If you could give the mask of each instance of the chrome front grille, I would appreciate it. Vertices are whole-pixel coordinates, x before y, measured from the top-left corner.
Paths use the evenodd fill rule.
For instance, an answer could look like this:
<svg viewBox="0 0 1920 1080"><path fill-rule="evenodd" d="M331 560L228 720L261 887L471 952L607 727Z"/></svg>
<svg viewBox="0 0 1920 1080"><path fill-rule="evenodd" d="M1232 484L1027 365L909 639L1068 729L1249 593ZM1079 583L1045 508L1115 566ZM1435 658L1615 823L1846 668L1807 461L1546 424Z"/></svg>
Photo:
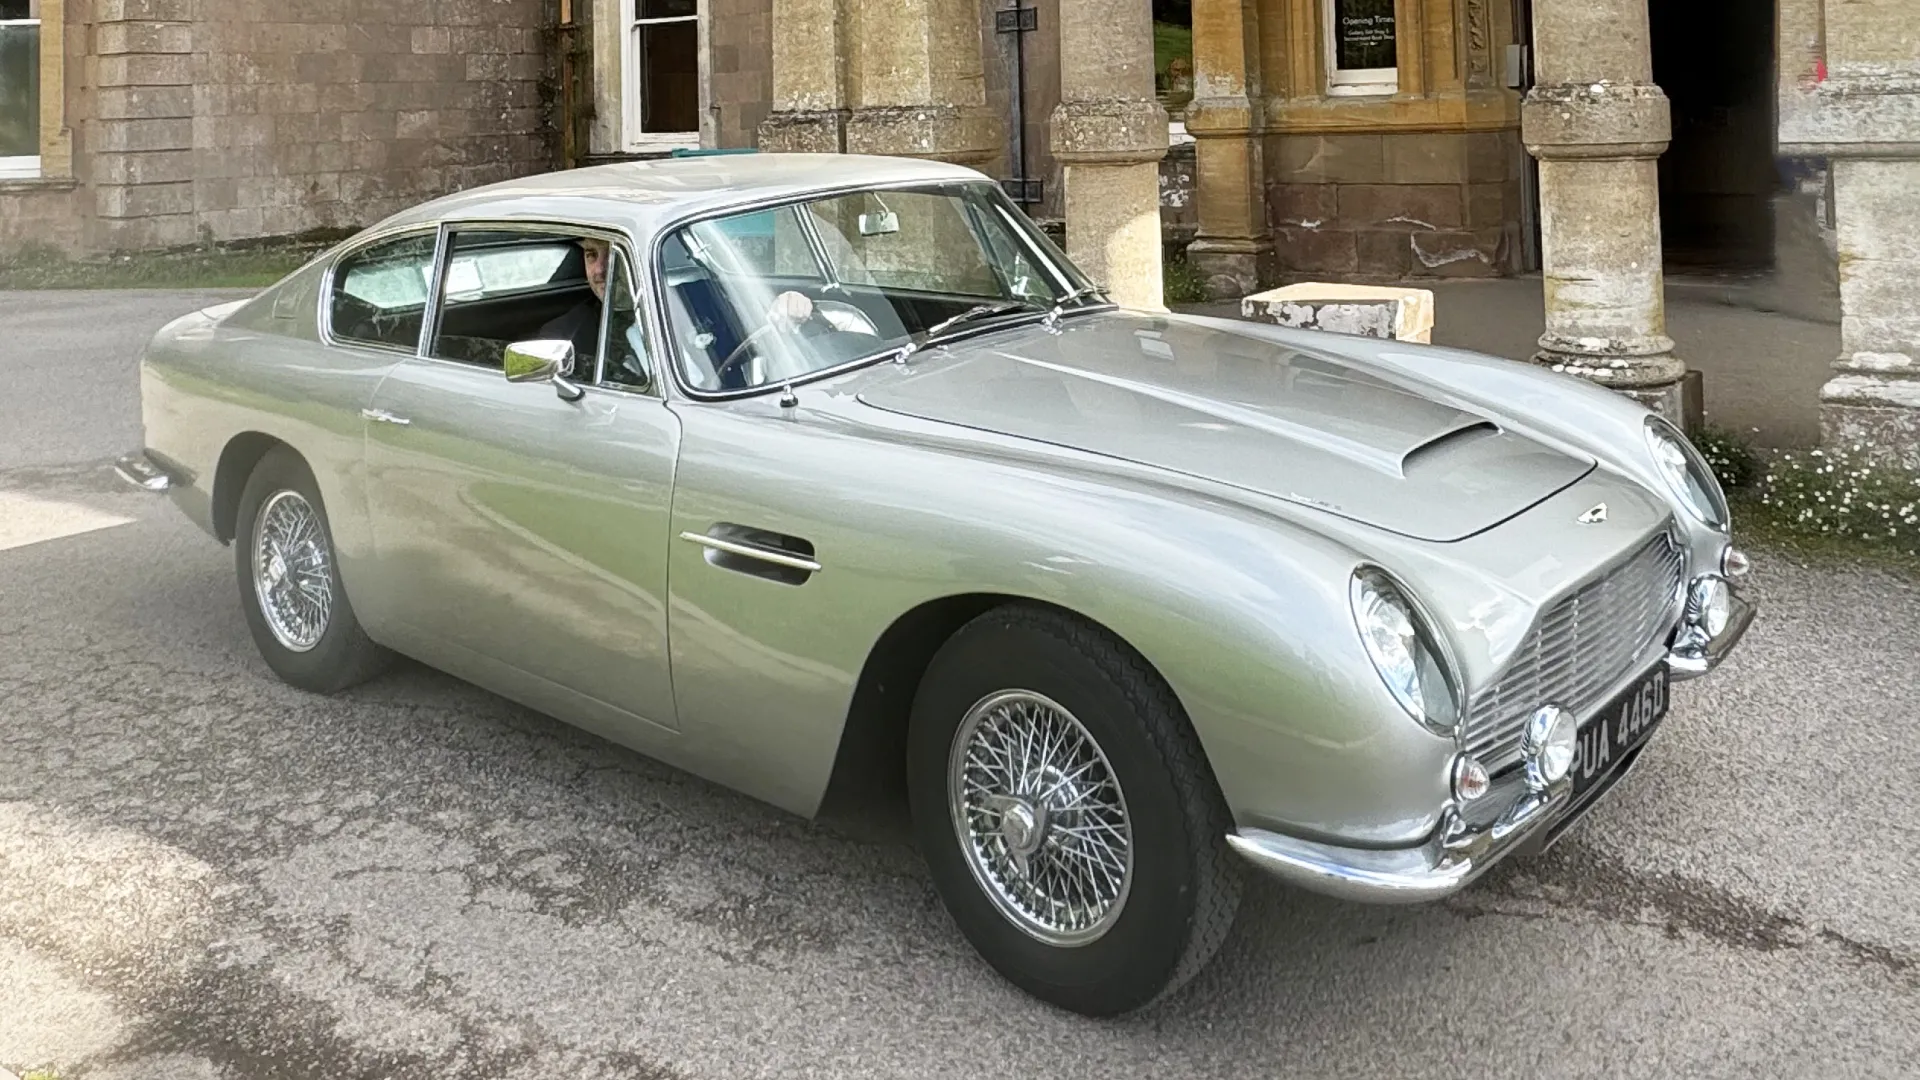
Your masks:
<svg viewBox="0 0 1920 1080"><path fill-rule="evenodd" d="M1540 706L1553 702L1573 711L1582 722L1637 662L1677 615L1684 574L1684 554L1670 534L1662 532L1633 553L1624 563L1546 608L1499 678L1471 699L1465 746L1495 773L1518 760L1524 724Z"/></svg>

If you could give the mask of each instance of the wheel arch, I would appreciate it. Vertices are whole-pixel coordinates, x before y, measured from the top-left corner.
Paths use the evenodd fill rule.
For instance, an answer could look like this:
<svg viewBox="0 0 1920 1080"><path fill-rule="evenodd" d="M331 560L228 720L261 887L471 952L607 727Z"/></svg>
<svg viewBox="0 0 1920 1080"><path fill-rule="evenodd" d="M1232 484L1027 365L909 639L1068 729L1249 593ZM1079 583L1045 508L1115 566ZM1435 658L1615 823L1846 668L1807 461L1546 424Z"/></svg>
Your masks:
<svg viewBox="0 0 1920 1080"><path fill-rule="evenodd" d="M1083 623L1104 634L1129 651L1179 700L1171 682L1139 647L1107 623L1073 607L1014 593L970 592L928 600L898 616L876 640L863 665L852 696L819 812L822 816L851 815L873 810L906 812L906 750L908 722L916 692L936 652L966 624L996 608L1015 607L1049 611ZM1211 763L1203 758L1202 764L1218 791Z"/></svg>
<svg viewBox="0 0 1920 1080"><path fill-rule="evenodd" d="M230 544L236 535L239 502L248 478L261 460L276 447L284 447L297 454L299 453L282 439L257 431L249 430L238 434L229 439L220 453L210 494L211 504L210 520L216 539L223 544Z"/></svg>

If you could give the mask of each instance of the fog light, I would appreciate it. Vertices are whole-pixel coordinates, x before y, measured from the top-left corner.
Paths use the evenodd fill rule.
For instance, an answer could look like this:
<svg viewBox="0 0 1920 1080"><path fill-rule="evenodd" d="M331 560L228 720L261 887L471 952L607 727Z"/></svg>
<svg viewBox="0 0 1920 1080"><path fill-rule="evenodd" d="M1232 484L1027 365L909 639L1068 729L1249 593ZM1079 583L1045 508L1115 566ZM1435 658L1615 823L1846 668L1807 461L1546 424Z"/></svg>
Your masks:
<svg viewBox="0 0 1920 1080"><path fill-rule="evenodd" d="M1570 770L1577 754L1577 722L1571 713L1557 706L1548 705L1531 715L1523 736L1522 746L1529 781L1535 788L1544 788L1564 778Z"/></svg>
<svg viewBox="0 0 1920 1080"><path fill-rule="evenodd" d="M1751 565L1750 558L1743 552L1736 548L1729 546L1723 556L1722 570L1729 578L1737 578L1745 576L1749 572Z"/></svg>
<svg viewBox="0 0 1920 1080"><path fill-rule="evenodd" d="M1702 628L1711 637L1718 637L1727 626L1731 615L1731 592L1725 580L1714 576L1705 576L1696 580L1690 589L1689 602L1689 620Z"/></svg>
<svg viewBox="0 0 1920 1080"><path fill-rule="evenodd" d="M1490 788L1490 776L1485 766L1471 755L1461 755L1456 760L1453 773L1453 788L1456 799L1462 803L1472 802L1486 795Z"/></svg>

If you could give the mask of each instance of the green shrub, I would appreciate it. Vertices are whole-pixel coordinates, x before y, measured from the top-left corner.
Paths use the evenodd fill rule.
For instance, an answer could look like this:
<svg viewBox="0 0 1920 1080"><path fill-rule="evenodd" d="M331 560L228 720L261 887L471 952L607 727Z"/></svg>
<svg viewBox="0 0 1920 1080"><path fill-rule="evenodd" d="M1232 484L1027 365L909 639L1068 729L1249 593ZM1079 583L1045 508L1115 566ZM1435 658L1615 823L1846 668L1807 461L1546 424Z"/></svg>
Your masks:
<svg viewBox="0 0 1920 1080"><path fill-rule="evenodd" d="M1709 424L1690 436L1690 440L1710 465L1723 487L1733 491L1750 488L1761 474L1761 463L1757 454L1732 432Z"/></svg>
<svg viewBox="0 0 1920 1080"><path fill-rule="evenodd" d="M1191 303L1203 303L1211 300L1211 292L1202 273L1181 255L1168 259L1163 265L1163 290L1164 302L1168 304Z"/></svg>

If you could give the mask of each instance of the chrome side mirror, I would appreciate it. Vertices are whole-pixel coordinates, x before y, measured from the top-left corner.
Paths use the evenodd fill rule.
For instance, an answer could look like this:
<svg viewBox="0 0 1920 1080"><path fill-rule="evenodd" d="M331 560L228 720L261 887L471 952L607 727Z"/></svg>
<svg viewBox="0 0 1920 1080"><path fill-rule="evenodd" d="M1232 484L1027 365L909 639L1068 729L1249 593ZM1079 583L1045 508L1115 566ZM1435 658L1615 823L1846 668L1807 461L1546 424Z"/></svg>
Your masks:
<svg viewBox="0 0 1920 1080"><path fill-rule="evenodd" d="M563 374L572 367L575 356L572 342L561 339L538 339L511 343L506 347L503 357L503 369L506 380L511 383L551 382L564 400L576 400L584 394L584 390L567 379Z"/></svg>

